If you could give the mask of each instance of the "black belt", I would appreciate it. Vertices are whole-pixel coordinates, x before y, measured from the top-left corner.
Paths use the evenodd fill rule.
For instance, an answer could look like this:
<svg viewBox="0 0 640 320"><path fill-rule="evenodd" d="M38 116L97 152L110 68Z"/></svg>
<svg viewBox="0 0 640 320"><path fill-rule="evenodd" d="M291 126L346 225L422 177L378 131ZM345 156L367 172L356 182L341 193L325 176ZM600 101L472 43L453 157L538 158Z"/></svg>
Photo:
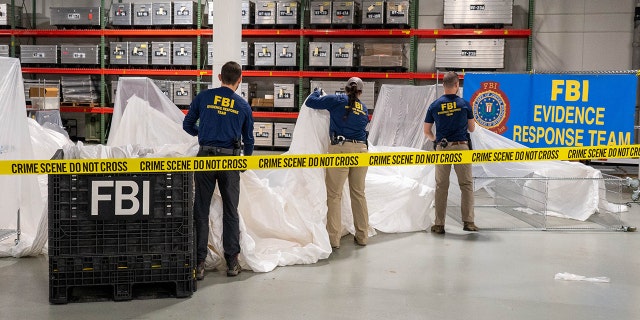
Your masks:
<svg viewBox="0 0 640 320"><path fill-rule="evenodd" d="M225 156L231 156L240 155L240 149L233 149L217 147L209 146L200 146L199 150L200 152L204 152L211 156L218 156L216 155Z"/></svg>
<svg viewBox="0 0 640 320"><path fill-rule="evenodd" d="M455 141L451 142L448 142L448 145L453 145L468 144L468 141Z"/></svg>
<svg viewBox="0 0 640 320"><path fill-rule="evenodd" d="M363 141L359 140L351 139L344 138L343 136L338 136L331 139L331 144L334 145L344 143L344 142L357 143L367 144L367 141Z"/></svg>

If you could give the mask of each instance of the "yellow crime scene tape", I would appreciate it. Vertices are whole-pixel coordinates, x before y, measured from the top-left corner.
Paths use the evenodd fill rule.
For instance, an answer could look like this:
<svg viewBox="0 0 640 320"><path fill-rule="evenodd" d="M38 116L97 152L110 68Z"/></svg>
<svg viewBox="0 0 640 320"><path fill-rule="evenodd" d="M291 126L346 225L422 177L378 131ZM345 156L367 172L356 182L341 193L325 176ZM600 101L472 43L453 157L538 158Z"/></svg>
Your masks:
<svg viewBox="0 0 640 320"><path fill-rule="evenodd" d="M269 169L355 167L372 166L390 166L487 163L544 161L557 160L579 160L640 157L640 145L622 145L616 146L545 148L532 148L489 150L439 151L377 153L311 154L287 155L278 155L206 157L94 159L60 160L0 160L0 175L25 174L98 174L121 173L168 172L224 170L246 170Z"/></svg>

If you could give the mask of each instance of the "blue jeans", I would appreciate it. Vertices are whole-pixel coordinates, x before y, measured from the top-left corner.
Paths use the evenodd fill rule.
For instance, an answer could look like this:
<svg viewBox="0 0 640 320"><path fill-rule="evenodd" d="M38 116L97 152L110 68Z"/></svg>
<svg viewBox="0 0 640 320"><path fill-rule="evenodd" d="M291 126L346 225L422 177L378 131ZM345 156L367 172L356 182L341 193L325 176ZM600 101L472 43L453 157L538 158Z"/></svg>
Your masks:
<svg viewBox="0 0 640 320"><path fill-rule="evenodd" d="M239 236L240 236L239 225L239 218L237 209L239 201L240 185L240 175L239 171L200 171L194 173L195 185L194 214L194 219L196 235L196 254L198 263L202 262L206 260L209 230L209 210L216 183L218 183L223 203L223 214L222 218L223 230L222 239L225 258L228 262L236 258L240 251ZM203 156L200 152L197 156Z"/></svg>

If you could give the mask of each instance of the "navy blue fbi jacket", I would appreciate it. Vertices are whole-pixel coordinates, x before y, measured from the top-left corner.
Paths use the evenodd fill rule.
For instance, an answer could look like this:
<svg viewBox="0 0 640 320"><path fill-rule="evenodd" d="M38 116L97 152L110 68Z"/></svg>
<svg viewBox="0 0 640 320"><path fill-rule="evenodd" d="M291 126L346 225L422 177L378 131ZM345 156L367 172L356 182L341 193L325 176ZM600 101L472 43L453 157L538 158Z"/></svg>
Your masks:
<svg viewBox="0 0 640 320"><path fill-rule="evenodd" d="M314 109L325 109L329 111L330 115L330 134L334 134L337 136L343 136L347 139L364 141L367 139L365 129L369 121L367 106L358 100L355 104L355 106L345 119L347 113L348 103L348 95L337 95L333 94L322 96L319 90L312 92L306 101L306 105Z"/></svg>
<svg viewBox="0 0 640 320"><path fill-rule="evenodd" d="M436 140L439 141L445 138L450 142L457 141L464 141L468 140L467 132L468 128L468 119L474 119L472 108L465 100L454 94L447 94L440 97L429 106L425 120L426 123L436 123Z"/></svg>
<svg viewBox="0 0 640 320"><path fill-rule="evenodd" d="M242 138L244 145L244 155L251 155L254 147L253 129L254 123L251 109L248 103L240 96L227 87L218 87L220 88L206 90L199 93L192 102L188 112L183 121L183 129L193 136L198 136L200 146L207 146L234 149L234 139ZM195 125L199 118L199 125Z"/></svg>

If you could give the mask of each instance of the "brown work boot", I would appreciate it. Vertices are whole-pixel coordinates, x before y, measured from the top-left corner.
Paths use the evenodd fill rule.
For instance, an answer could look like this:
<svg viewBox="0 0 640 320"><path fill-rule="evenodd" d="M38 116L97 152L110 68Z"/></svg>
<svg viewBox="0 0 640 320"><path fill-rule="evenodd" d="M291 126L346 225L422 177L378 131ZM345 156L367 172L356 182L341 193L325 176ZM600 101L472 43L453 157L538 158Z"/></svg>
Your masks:
<svg viewBox="0 0 640 320"><path fill-rule="evenodd" d="M228 264L227 276L230 277L234 277L238 275L242 270L237 259L237 256L231 260Z"/></svg>
<svg viewBox="0 0 640 320"><path fill-rule="evenodd" d="M477 231L480 229L473 223L475 222L464 222L463 230L466 231Z"/></svg>
<svg viewBox="0 0 640 320"><path fill-rule="evenodd" d="M201 262L197 264L196 273L196 280L198 280L199 281L204 279L205 275L205 264L203 260L202 262Z"/></svg>
<svg viewBox="0 0 640 320"><path fill-rule="evenodd" d="M358 240L357 237L354 236L354 241L357 245L362 246L366 246L367 244L366 240Z"/></svg>
<svg viewBox="0 0 640 320"><path fill-rule="evenodd" d="M438 234L444 234L445 232L445 230L444 225L433 225L431 228L431 232Z"/></svg>

